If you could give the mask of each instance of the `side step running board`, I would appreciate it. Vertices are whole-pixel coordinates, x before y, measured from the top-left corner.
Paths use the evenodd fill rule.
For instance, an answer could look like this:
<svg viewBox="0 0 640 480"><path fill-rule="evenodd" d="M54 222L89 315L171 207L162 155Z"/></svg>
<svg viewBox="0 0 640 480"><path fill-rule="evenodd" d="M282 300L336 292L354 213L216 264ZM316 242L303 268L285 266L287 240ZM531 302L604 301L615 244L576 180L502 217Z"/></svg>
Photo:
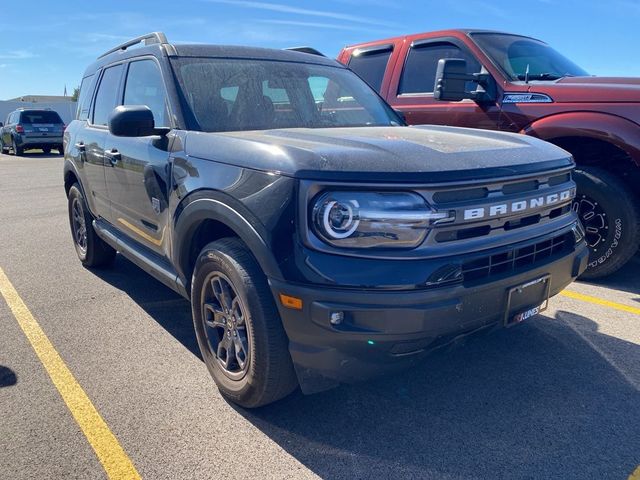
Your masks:
<svg viewBox="0 0 640 480"><path fill-rule="evenodd" d="M105 221L100 219L93 220L93 227L99 237L112 247L118 251L130 261L165 285L189 300L189 295L185 286L178 277L176 272L166 260L133 240L126 237Z"/></svg>

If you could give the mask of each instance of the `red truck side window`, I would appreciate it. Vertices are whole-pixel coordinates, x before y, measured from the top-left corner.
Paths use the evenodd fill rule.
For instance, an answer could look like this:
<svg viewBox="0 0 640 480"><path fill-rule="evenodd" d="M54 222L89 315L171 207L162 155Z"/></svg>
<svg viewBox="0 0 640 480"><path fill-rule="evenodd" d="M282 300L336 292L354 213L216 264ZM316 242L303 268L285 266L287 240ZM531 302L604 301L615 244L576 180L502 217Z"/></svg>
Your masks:
<svg viewBox="0 0 640 480"><path fill-rule="evenodd" d="M478 61L453 44L442 42L438 42L412 47L410 50L404 68L400 82L398 94L433 93L435 84L435 78L438 61L444 58L464 58L467 62L467 68L469 73L479 72L480 68Z"/></svg>
<svg viewBox="0 0 640 480"><path fill-rule="evenodd" d="M379 50L362 52L355 50L350 59L348 67L369 84L373 88L379 92L381 88L387 64L392 52L392 48L384 48Z"/></svg>

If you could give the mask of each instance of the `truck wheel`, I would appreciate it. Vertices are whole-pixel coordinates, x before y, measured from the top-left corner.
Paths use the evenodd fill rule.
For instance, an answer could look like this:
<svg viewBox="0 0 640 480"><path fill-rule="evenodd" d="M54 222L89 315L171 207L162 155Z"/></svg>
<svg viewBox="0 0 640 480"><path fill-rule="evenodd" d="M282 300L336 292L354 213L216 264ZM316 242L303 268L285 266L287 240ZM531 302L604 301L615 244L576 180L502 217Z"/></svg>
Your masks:
<svg viewBox="0 0 640 480"><path fill-rule="evenodd" d="M637 198L625 183L607 171L594 167L579 167L573 177L577 185L577 196L573 206L586 229L586 241L590 249L589 268L581 275L582 279L595 279L611 274L623 266L636 252L640 243L640 211Z"/></svg>
<svg viewBox="0 0 640 480"><path fill-rule="evenodd" d="M9 148L3 144L5 143L0 139L0 153L3 154L8 154L9 152Z"/></svg>
<svg viewBox="0 0 640 480"><path fill-rule="evenodd" d="M76 182L70 189L68 197L68 206L70 225L76 251L80 260L85 267L98 267L108 265L113 261L116 251L102 240L96 233L92 225L93 218L89 211L85 200L78 184Z"/></svg>
<svg viewBox="0 0 640 480"><path fill-rule="evenodd" d="M12 139L12 147L14 155L18 156L22 156L24 152L24 149L17 146L15 139Z"/></svg>
<svg viewBox="0 0 640 480"><path fill-rule="evenodd" d="M248 248L239 239L226 238L211 243L204 247L197 260L193 274L191 292L192 313L196 336L205 364L222 394L231 401L246 408L254 408L276 401L290 394L298 385L288 349L288 340L277 311L266 277Z"/></svg>

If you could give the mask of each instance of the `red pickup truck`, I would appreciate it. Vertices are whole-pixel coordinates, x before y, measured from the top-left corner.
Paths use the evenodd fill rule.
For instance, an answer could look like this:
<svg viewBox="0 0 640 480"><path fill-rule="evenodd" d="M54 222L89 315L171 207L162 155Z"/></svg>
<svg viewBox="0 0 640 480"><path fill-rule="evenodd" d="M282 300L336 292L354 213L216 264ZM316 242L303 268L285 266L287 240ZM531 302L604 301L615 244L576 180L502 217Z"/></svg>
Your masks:
<svg viewBox="0 0 640 480"><path fill-rule="evenodd" d="M524 36L488 31L464 30L448 30L392 38L345 47L337 58L347 65L381 94L391 106L403 114L409 124L439 124L517 132L541 138L557 145L572 153L577 164L574 178L578 186L578 194L574 205L586 229L590 253L590 265L583 278L601 277L616 271L634 255L640 245L640 198L636 193L640 185L640 78L620 78L594 77L543 42Z"/></svg>

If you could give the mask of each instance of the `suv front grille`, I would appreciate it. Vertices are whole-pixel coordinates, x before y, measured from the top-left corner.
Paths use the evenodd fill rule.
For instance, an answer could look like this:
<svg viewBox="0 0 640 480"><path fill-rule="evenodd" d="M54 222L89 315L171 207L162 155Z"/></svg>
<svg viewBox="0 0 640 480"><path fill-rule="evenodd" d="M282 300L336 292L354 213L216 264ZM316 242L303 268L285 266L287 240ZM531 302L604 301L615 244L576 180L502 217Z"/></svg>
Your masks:
<svg viewBox="0 0 640 480"><path fill-rule="evenodd" d="M435 225L426 243L433 246L470 241L481 237L494 238L515 230L536 225L545 224L570 213L572 197L575 193L575 185L568 170L537 174L528 178L490 182L472 187L444 188L429 192L423 192L428 201L438 211L450 212L454 220Z"/></svg>
<svg viewBox="0 0 640 480"><path fill-rule="evenodd" d="M572 233L568 233L537 243L517 248L513 248L496 254L475 258L462 264L463 282L466 283L489 278L497 274L513 273L530 266L534 266L543 262L559 256L572 248L574 237Z"/></svg>

